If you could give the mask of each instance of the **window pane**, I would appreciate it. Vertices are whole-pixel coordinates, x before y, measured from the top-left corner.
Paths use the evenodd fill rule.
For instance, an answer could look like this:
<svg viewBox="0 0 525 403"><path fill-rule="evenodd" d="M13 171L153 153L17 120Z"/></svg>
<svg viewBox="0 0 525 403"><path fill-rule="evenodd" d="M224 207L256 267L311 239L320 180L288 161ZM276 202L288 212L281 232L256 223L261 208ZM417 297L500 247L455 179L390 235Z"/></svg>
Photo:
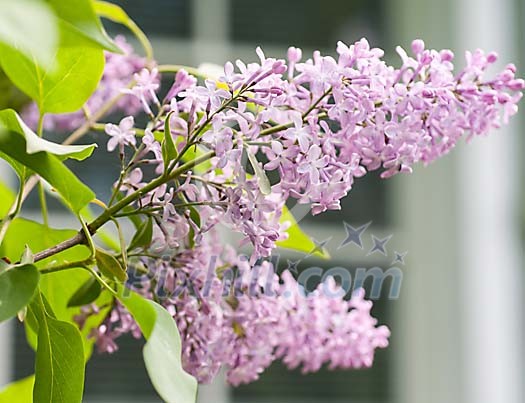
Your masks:
<svg viewBox="0 0 525 403"><path fill-rule="evenodd" d="M274 0L267 0L263 2L254 2L242 0L232 0L232 28L231 36L234 41L249 42L263 45L276 44L328 48L333 48L337 40L343 40L348 42L357 40L365 36L374 42L382 40L383 15L383 0L330 0L326 1L312 0L294 0L290 1Z"/></svg>
<svg viewBox="0 0 525 403"><path fill-rule="evenodd" d="M115 0L113 3L119 4L141 28L148 35L158 35L182 37L189 37L191 34L191 0ZM127 32L122 26L111 24L116 31Z"/></svg>

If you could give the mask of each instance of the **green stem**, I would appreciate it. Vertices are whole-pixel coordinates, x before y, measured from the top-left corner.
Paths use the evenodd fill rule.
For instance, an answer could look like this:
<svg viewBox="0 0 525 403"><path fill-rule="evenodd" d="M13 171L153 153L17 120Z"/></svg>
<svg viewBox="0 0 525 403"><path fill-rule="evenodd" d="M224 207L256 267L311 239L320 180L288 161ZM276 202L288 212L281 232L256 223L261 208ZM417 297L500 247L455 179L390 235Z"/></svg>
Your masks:
<svg viewBox="0 0 525 403"><path fill-rule="evenodd" d="M79 215L78 218L80 220L82 227L83 234L87 241L87 244L90 250L90 258L91 258L95 257L96 253L96 247L92 238L92 235L89 230L86 223L83 218Z"/></svg>
<svg viewBox="0 0 525 403"><path fill-rule="evenodd" d="M130 19L130 22L128 23L128 27L135 36L139 41L145 52L148 61L153 61L154 59L153 48L149 40L144 32Z"/></svg>
<svg viewBox="0 0 525 403"><path fill-rule="evenodd" d="M143 187L121 199L116 203L108 208L87 226L83 222L83 229L73 237L59 244L35 254L34 258L35 262L42 260L77 245L86 243L86 240L92 242L91 235L95 234L97 230L110 220L121 210L134 202L149 192L168 182L177 178L189 170L215 156L215 151L208 152L176 168L175 167L181 159L185 152L194 145L194 140L204 129L216 113L222 111L242 95L241 91L223 104L219 110L210 115L204 123L195 128L193 132L190 136L186 145L176 158L170 165L170 169L160 176L150 182ZM288 128L293 127L292 123L278 125L259 132L260 136L268 135L279 132ZM323 96L308 109L303 116L303 120L312 112L319 103L329 92L327 91ZM101 116L94 116L95 122L89 122L87 131ZM77 137L80 129L71 135L67 140ZM317 114L318 118L323 118L328 115L325 112ZM162 66L158 71L169 71L168 66ZM169 66L171 70L183 68L183 66ZM108 103L107 110L111 109L111 103Z"/></svg>
<svg viewBox="0 0 525 403"><path fill-rule="evenodd" d="M89 267L84 267L89 271L90 271L93 276L98 280L100 284L110 292L114 297L118 297L118 293L109 285L107 283L93 268Z"/></svg>
<svg viewBox="0 0 525 403"><path fill-rule="evenodd" d="M43 224L47 227L49 227L49 222L47 205L44 185L42 177L39 182L39 188L38 190L42 216L43 220ZM40 112L37 128L37 133L39 137L43 137L43 124L44 114Z"/></svg>
<svg viewBox="0 0 525 403"><path fill-rule="evenodd" d="M213 157L215 153L211 151L195 159L184 164L178 168L174 169L171 173L162 175L150 182L142 188L123 198L104 212L95 220L89 225L90 231L95 231L107 222L111 216L135 201L145 194L174 179L183 173L191 169L195 166Z"/></svg>
<svg viewBox="0 0 525 403"><path fill-rule="evenodd" d="M180 71L180 70L184 70L188 72L190 74L194 76L203 80L205 80L211 78L207 76L201 72L197 69L196 68L182 65L175 65L169 64L167 65L160 65L157 67L159 72L162 73L166 73L171 72L176 73Z"/></svg>
<svg viewBox="0 0 525 403"><path fill-rule="evenodd" d="M72 262L65 262L61 264L46 267L40 270L40 274L42 275L61 271L78 268L86 268L94 263L92 257L84 260Z"/></svg>
<svg viewBox="0 0 525 403"><path fill-rule="evenodd" d="M112 194L108 203L108 206L111 206L116 198L118 194L123 183L124 177L126 172L125 170L121 170L117 184L113 190Z"/></svg>
<svg viewBox="0 0 525 403"><path fill-rule="evenodd" d="M261 131L260 133L259 131L259 137L274 134L292 127L294 126L294 122L289 122L289 123L277 125ZM321 113L316 116L321 119L327 117L327 113Z"/></svg>
<svg viewBox="0 0 525 403"><path fill-rule="evenodd" d="M121 227L117 219L113 218L111 220L115 225L117 229L120 245L121 255L124 268L126 269L128 266L127 250L126 243Z"/></svg>
<svg viewBox="0 0 525 403"><path fill-rule="evenodd" d="M44 114L41 113L39 116L37 127L37 134L40 136L38 137L42 137L43 133L43 124Z"/></svg>
<svg viewBox="0 0 525 403"><path fill-rule="evenodd" d="M97 14L102 17L106 18L115 22L123 25L129 29L137 39L140 43L144 50L148 61L152 61L154 57L153 53L153 49L151 44L149 40L145 34L135 22L124 13L125 17L124 19L118 18L114 18L111 11L112 7L119 7L112 4L107 4L107 6L102 5L102 7L97 8Z"/></svg>
<svg viewBox="0 0 525 403"><path fill-rule="evenodd" d="M191 147L196 145L195 141L199 135L205 128L209 124L212 122L213 117L217 114L221 112L233 103L243 93L241 92L234 96L234 95L227 101L216 111L208 116L205 122L201 125L195 128L192 134L189 135L187 144L186 144L177 156L170 164L168 168L169 173L180 161L185 154Z"/></svg>
<svg viewBox="0 0 525 403"><path fill-rule="evenodd" d="M35 254L34 257L35 262L39 261L54 255L77 245L84 244L91 235L95 234L97 230L110 220L117 213L125 207L134 202L145 194L174 179L196 166L212 158L215 154L212 150L193 160L188 162L173 170L171 173L160 176L153 180L142 188L134 192L123 198L106 210L82 230L78 232L75 236L52 247Z"/></svg>
<svg viewBox="0 0 525 403"><path fill-rule="evenodd" d="M229 204L226 202L216 202L204 201L202 202L191 202L175 204L172 205L176 208L180 208L194 206L225 206Z"/></svg>
<svg viewBox="0 0 525 403"><path fill-rule="evenodd" d="M303 120L313 111L326 96L330 95L332 91L332 87L331 87L323 93L316 102L315 102L310 106L308 110L304 112L302 116Z"/></svg>
<svg viewBox="0 0 525 403"><path fill-rule="evenodd" d="M163 209L159 207L160 208L140 209L125 212L117 213L112 216L115 218L119 218L132 216L137 215L146 215L150 214L157 213Z"/></svg>
<svg viewBox="0 0 525 403"><path fill-rule="evenodd" d="M13 213L9 215L12 217L10 218L12 218L16 217L19 213L21 209L23 201L24 190L25 188L25 182L24 180L20 180L19 192L18 192L15 209ZM25 171L25 166L24 169Z"/></svg>
<svg viewBox="0 0 525 403"><path fill-rule="evenodd" d="M43 224L47 227L49 227L49 222L47 205L45 191L44 186L42 181L40 181L38 188L39 197L41 209L42 216L43 220Z"/></svg>
<svg viewBox="0 0 525 403"><path fill-rule="evenodd" d="M23 201L24 195L25 181L21 179L20 181L19 190L16 201L14 207L8 214L5 218L0 221L0 246L2 243L5 235L9 226L12 221L20 212ZM26 170L25 166L23 169Z"/></svg>

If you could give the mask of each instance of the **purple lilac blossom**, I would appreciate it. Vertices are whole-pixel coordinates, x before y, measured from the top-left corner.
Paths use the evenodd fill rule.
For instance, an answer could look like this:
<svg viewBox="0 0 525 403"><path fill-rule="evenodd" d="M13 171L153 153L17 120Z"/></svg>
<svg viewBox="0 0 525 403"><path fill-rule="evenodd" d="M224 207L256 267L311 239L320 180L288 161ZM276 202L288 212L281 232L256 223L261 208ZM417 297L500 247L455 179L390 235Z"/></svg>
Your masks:
<svg viewBox="0 0 525 403"><path fill-rule="evenodd" d="M375 350L388 346L389 329L378 324L370 312L372 304L361 289L348 300L333 294L337 287L332 279L322 284L312 293L306 293L288 272L276 276L272 264L260 259L270 256L278 240L286 239L289 223L281 222L282 209L289 198L310 206L313 214L340 208L340 201L352 188L354 179L379 168L384 179L400 172L411 172L416 162L429 163L450 151L460 139L483 135L507 122L515 114L525 83L515 77L516 69L511 63L492 78L485 77L487 68L497 61L495 53L466 52L466 67L455 73L451 50L427 50L422 40L413 41L411 57L403 48L397 48L402 63L398 69L385 63L381 49L371 48L365 39L350 46L338 42L336 58L315 53L302 63L302 51L291 47L288 53L289 62L266 57L258 48L259 63L228 62L219 81L207 80L201 85L186 72L178 72L168 97L159 105L152 79L158 75L155 70L141 71L139 89L132 90L140 107L151 115L151 100L159 109L154 127L162 132L162 120L171 111L171 134L179 152L190 148L195 156L213 150L214 158L179 177L176 184L166 184L142 196L133 207L154 213L153 243L142 253L150 257L130 259L130 267L148 268L133 288L146 297L160 299L177 323L182 336L184 368L201 382L210 382L222 366L226 368L229 383L236 385L253 381L277 358L291 368L301 367L303 372L317 371L323 364L331 368L358 368L372 366ZM130 315L118 303L103 324L93 333L100 351L114 352L119 335L130 333L140 336ZM164 165L160 144L147 126L137 159L162 171ZM243 257L223 243L218 231L219 225L242 235L242 244L252 245L251 256ZM122 192L132 192L145 186L141 166L137 162L120 183ZM260 172L254 176L255 169L277 172L279 178L266 186ZM265 166L246 162L246 155L267 158ZM225 281L234 270L240 276L229 284ZM173 168L187 161L183 157ZM135 145L124 140L118 144ZM252 279L267 279L261 283Z"/></svg>
<svg viewBox="0 0 525 403"><path fill-rule="evenodd" d="M222 366L226 368L228 382L234 386L255 381L272 362L279 359L291 369L301 367L303 373L314 372L326 364L331 369L368 367L372 365L375 349L387 347L390 332L386 326L377 326L377 320L371 316L372 302L364 300L364 291L360 288L349 301L343 298L331 277L311 293L306 293L289 272L284 272L280 277L275 274L272 264L266 261L252 268L247 257L236 254L228 245L222 250L215 233L193 249L187 249L172 257L171 262L144 259L143 263L149 267L150 273L135 290L147 297L162 295L163 304L176 320L183 342L182 357L184 369L203 383L211 382ZM140 333L130 314L119 303L102 325L92 333L99 351L112 353L117 349L116 341L122 334L131 333L138 338ZM229 274L238 269L239 276L231 282Z"/></svg>

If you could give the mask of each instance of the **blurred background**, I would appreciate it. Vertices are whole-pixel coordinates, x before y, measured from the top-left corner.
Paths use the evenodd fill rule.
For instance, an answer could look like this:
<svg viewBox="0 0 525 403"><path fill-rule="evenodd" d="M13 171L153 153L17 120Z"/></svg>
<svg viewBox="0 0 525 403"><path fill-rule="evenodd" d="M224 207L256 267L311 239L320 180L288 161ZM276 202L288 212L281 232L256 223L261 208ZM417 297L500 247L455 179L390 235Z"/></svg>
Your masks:
<svg viewBox="0 0 525 403"><path fill-rule="evenodd" d="M524 403L524 382L523 235L525 206L522 167L524 144L521 134L522 125L518 117L510 127L459 148L436 164L384 182L372 174L357 182L341 213L330 213L315 219L305 218L300 224L319 241L344 236L343 220L355 226L373 222L364 237L366 250L371 244L370 233L380 238L392 235L387 256L366 256L354 248L331 248L332 262L307 261L308 266L357 268L378 266L386 269L393 263L394 251L408 252L401 268L404 275L399 299L388 299L388 286L376 301L373 314L392 329L391 347L377 352L374 368L355 371L326 371L306 376L274 364L256 383L234 389L227 387L221 377L212 385L201 388L200 401L216 403L339 403ZM117 0L152 39L158 62L196 65L205 62L222 64L227 60L256 60L255 47L260 44L267 55L284 58L288 45L303 47L305 57L315 49L333 55L338 39L350 44L364 36L375 46L385 49L389 62L397 64L396 44L408 48L412 39L422 37L430 48L453 48L461 64L464 50L480 48L499 51L501 63L515 61L523 78L525 4L520 0L300 0L252 2L243 0ZM97 356L87 365L85 402L157 402L141 361L141 341L123 338L115 357ZM0 355L11 358L0 363L0 385L32 373L33 361L21 328L13 322L0 327ZM101 151L79 175L101 192L118 166ZM124 33L119 27L107 25L111 34ZM292 254L282 256L282 260L298 258Z"/></svg>

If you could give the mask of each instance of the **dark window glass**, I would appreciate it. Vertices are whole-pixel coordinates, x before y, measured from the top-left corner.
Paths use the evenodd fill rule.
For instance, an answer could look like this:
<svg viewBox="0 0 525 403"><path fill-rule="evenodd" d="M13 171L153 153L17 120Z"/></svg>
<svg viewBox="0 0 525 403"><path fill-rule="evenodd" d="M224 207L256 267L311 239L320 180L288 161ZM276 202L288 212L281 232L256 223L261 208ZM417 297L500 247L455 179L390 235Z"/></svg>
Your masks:
<svg viewBox="0 0 525 403"><path fill-rule="evenodd" d="M189 37L191 34L191 0L115 0L112 2L120 5L141 28L147 35L159 35L175 37ZM112 32L126 32L125 28L119 25L108 23Z"/></svg>
<svg viewBox="0 0 525 403"><path fill-rule="evenodd" d="M326 1L310 0L293 0L289 1L275 0L267 0L263 2L257 2L241 0L233 0L231 36L234 41L251 42L262 45L275 44L329 48L333 48L337 40L348 42L357 40L364 36L370 39L373 43L380 42L382 38L383 17L382 9L383 0L330 0Z"/></svg>

